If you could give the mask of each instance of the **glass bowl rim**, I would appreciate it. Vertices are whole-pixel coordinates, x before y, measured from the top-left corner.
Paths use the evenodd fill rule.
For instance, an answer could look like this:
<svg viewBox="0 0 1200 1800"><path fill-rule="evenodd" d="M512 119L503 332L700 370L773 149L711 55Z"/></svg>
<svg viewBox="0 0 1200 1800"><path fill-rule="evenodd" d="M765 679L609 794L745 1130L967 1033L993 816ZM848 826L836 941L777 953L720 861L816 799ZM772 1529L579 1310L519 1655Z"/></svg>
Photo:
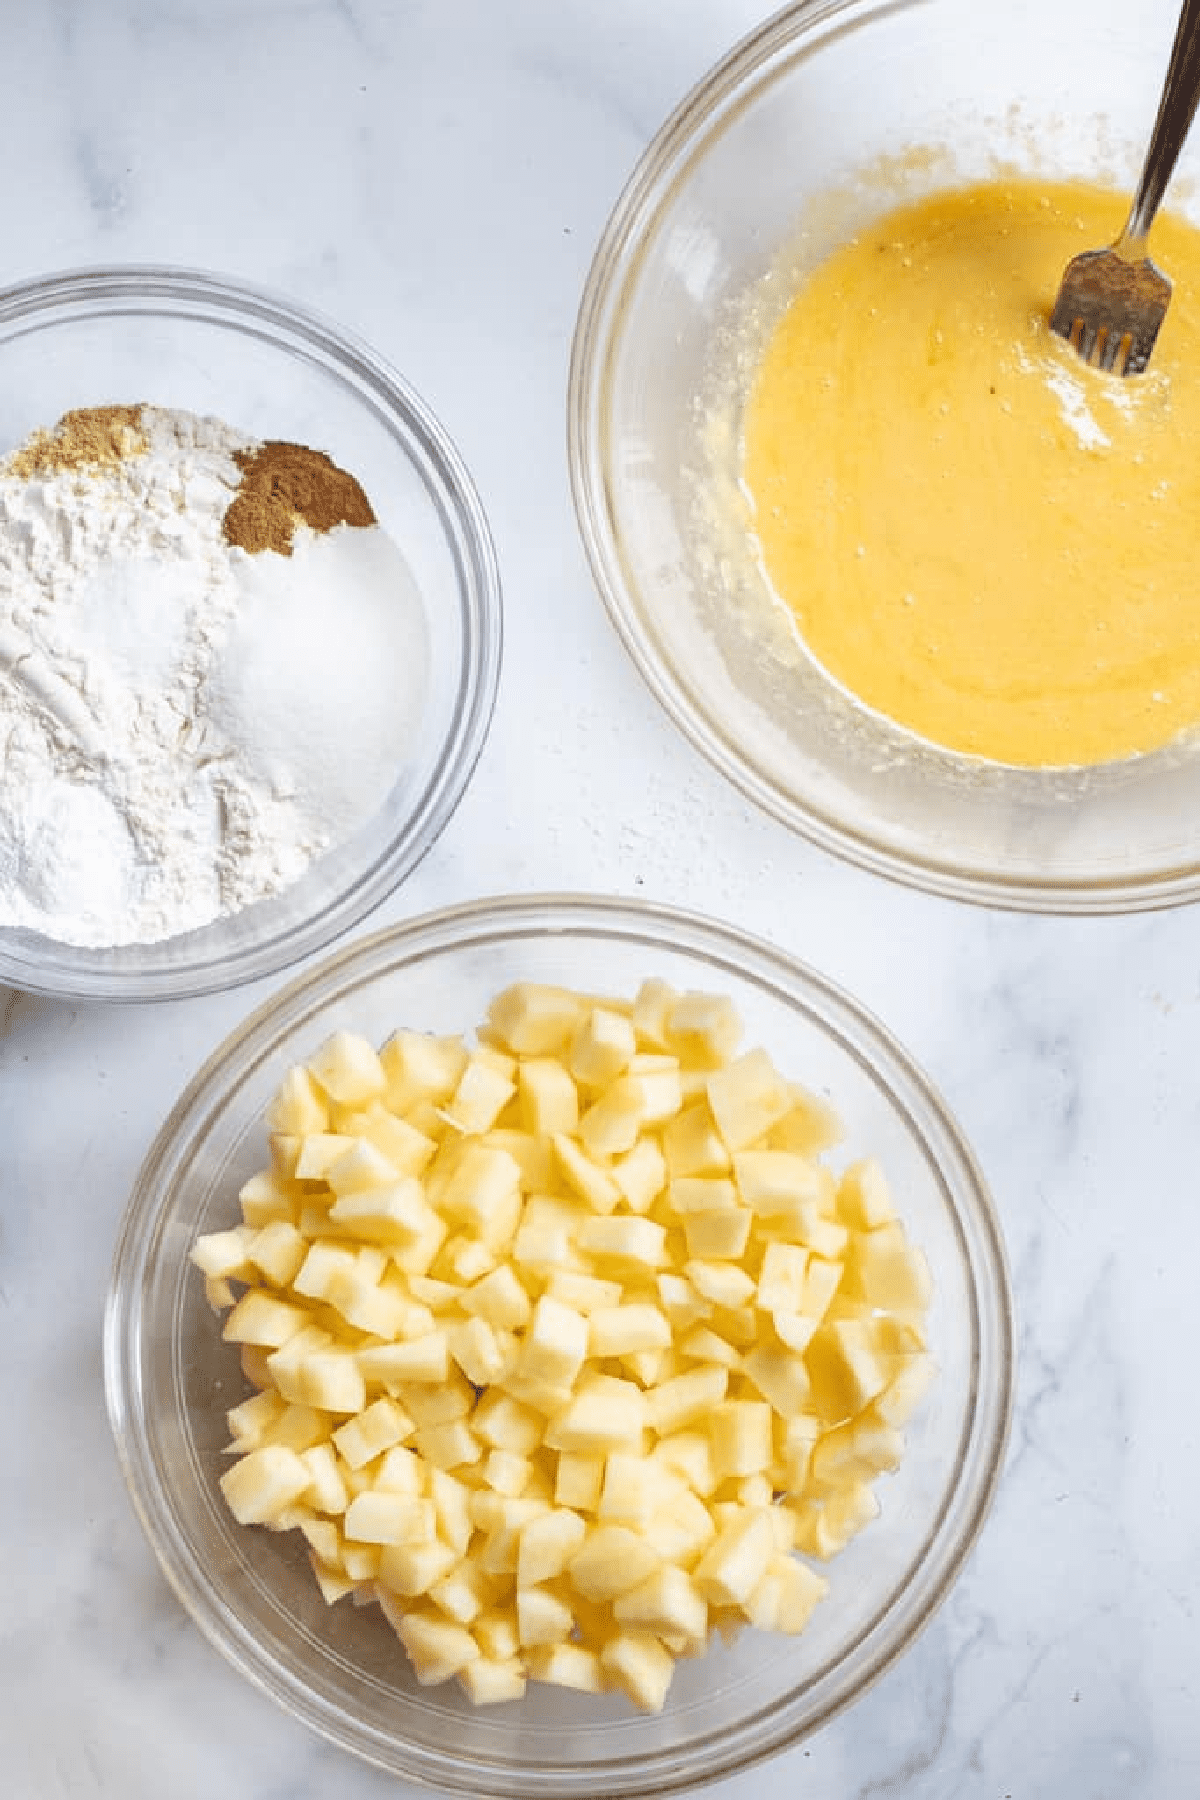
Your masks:
<svg viewBox="0 0 1200 1800"><path fill-rule="evenodd" d="M303 355L325 374L341 378L360 407L371 403L388 423L444 533L462 606L463 638L453 711L433 770L407 816L365 869L360 869L318 913L231 947L216 945L177 965L164 960L173 941L100 948L69 945L37 934L0 929L0 982L51 999L134 1003L186 998L231 989L277 973L322 950L361 921L410 877L452 818L479 761L494 714L503 657L502 587L496 547L478 489L453 439L414 387L361 337L320 312L266 287L183 265L129 263L77 267L39 275L0 288L0 352L27 333L111 317L155 316L247 333L286 357ZM203 928L203 934L219 933L226 919Z"/></svg>
<svg viewBox="0 0 1200 1800"><path fill-rule="evenodd" d="M566 413L569 482L577 525L595 587L621 643L653 697L677 730L725 779L770 817L838 860L911 888L967 903L1014 911L1065 916L1100 916L1169 908L1200 899L1200 852L1144 873L1038 876L997 866L968 868L934 849L892 847L862 824L851 824L814 799L787 794L748 757L705 702L696 699L656 640L614 529L608 498L607 420L611 366L620 346L629 300L662 215L687 178L692 161L720 131L722 119L748 104L776 65L784 66L811 33L813 47L880 18L922 9L930 0L792 0L743 37L693 84L644 148L615 199L593 253L579 304L570 352Z"/></svg>
<svg viewBox="0 0 1200 1800"><path fill-rule="evenodd" d="M109 1420L126 1488L158 1564L192 1620L232 1666L323 1737L388 1772L473 1800L578 1800L665 1794L733 1775L799 1742L859 1698L900 1657L948 1595L988 1516L1002 1472L1014 1404L1016 1349L1013 1293L999 1217L981 1171L950 1110L906 1049L860 1001L800 959L759 937L698 913L620 896L565 894L502 894L429 912L344 945L268 999L218 1045L187 1085L152 1143L137 1175L116 1241L104 1318L104 1383ZM797 1720L795 1693L738 1722L714 1757L712 1740L574 1769L534 1770L480 1763L448 1765L440 1752L402 1741L347 1714L261 1650L199 1565L169 1502L142 1408L142 1297L146 1264L170 1211L174 1177L203 1138L230 1080L287 1040L296 1026L345 991L413 961L496 942L546 934L598 936L678 950L753 983L811 1018L862 1066L902 1115L938 1180L957 1225L982 1344L993 1343L971 1395L967 1449L928 1538L917 1577L839 1662L818 1708ZM970 1257L961 1242L962 1222L970 1223L977 1243ZM711 1759L696 1764L698 1747Z"/></svg>

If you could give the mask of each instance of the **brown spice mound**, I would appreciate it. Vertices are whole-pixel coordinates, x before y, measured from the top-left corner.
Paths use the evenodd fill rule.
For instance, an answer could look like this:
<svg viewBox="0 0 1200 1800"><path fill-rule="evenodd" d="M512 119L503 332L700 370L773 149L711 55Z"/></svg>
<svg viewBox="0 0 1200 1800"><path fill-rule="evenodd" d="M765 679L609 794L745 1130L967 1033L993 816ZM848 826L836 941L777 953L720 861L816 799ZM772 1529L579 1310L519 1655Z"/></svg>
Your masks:
<svg viewBox="0 0 1200 1800"><path fill-rule="evenodd" d="M91 465L114 465L147 449L147 439L141 423L142 407L138 405L113 405L67 411L50 431L40 430L0 465L0 473L23 480Z"/></svg>
<svg viewBox="0 0 1200 1800"><path fill-rule="evenodd" d="M266 441L258 450L233 453L243 476L237 493L223 517L223 536L228 543L255 555L267 549L291 556L295 525L300 520L321 534L342 523L362 527L375 525L376 517L360 484L322 452L289 442Z"/></svg>

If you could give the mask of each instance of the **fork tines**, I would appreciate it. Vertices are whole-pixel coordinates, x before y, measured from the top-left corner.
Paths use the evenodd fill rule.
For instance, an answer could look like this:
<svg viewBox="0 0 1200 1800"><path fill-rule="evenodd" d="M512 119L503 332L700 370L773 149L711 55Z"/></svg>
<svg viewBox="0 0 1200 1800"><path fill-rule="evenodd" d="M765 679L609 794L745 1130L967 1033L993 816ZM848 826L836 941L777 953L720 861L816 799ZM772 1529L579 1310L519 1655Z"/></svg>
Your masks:
<svg viewBox="0 0 1200 1800"><path fill-rule="evenodd" d="M1171 297L1171 281L1146 257L1130 261L1113 248L1080 254L1067 267L1050 320L1051 328L1069 341L1088 364L1124 376L1141 373L1147 365Z"/></svg>

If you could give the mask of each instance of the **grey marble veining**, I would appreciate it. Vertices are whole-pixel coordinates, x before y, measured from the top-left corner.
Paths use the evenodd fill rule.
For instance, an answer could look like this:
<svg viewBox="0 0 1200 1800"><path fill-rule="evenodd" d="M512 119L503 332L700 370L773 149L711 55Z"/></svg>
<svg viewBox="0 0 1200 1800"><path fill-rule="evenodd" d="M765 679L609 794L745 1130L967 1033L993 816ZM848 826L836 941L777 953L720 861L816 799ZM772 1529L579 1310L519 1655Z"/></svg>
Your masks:
<svg viewBox="0 0 1200 1800"><path fill-rule="evenodd" d="M671 0L665 4L460 0L11 0L0 35L0 163L6 174L0 281L109 259L195 264L285 290L363 334L407 374L457 439L480 485L503 560L508 660L493 732L475 780L441 842L376 923L490 890L586 887L684 903L736 920L798 953L858 994L912 1049L961 1120L994 1190L1013 1263L1020 1352L1018 1407L1005 1476L991 1520L953 1593L916 1645L859 1705L789 1756L712 1790L722 1800L1126 1800L1184 1800L1200 1791L1198 1415L1192 1335L1200 1261L1200 918L1194 909L1099 922L1008 917L909 893L829 860L757 815L672 733L625 658L592 591L570 512L563 446L566 367L575 310L598 231L644 144L692 82L768 11L751 0ZM187 1620L158 1573L127 1500L105 1421L99 1325L114 1234L140 1158L188 1076L261 995L253 992L131 1012L58 1006L0 991L0 1348L9 1398L0 1503L5 1568L0 1616L0 1790L14 1799L384 1800L402 1790L315 1739L232 1673Z"/></svg>

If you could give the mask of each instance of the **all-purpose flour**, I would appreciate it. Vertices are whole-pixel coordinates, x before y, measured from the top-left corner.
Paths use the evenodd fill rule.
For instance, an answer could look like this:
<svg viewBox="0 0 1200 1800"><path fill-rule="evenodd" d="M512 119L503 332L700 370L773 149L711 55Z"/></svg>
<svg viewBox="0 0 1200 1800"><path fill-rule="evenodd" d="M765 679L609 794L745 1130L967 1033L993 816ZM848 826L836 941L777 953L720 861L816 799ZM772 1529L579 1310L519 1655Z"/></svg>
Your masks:
<svg viewBox="0 0 1200 1800"><path fill-rule="evenodd" d="M351 479L300 446L262 445L212 419L142 406L74 416L0 465L0 927L28 927L76 945L112 945L171 937L279 892L380 807L410 752L425 689L428 657L424 613L406 564ZM347 482L362 504L357 513L341 503L333 481Z"/></svg>

